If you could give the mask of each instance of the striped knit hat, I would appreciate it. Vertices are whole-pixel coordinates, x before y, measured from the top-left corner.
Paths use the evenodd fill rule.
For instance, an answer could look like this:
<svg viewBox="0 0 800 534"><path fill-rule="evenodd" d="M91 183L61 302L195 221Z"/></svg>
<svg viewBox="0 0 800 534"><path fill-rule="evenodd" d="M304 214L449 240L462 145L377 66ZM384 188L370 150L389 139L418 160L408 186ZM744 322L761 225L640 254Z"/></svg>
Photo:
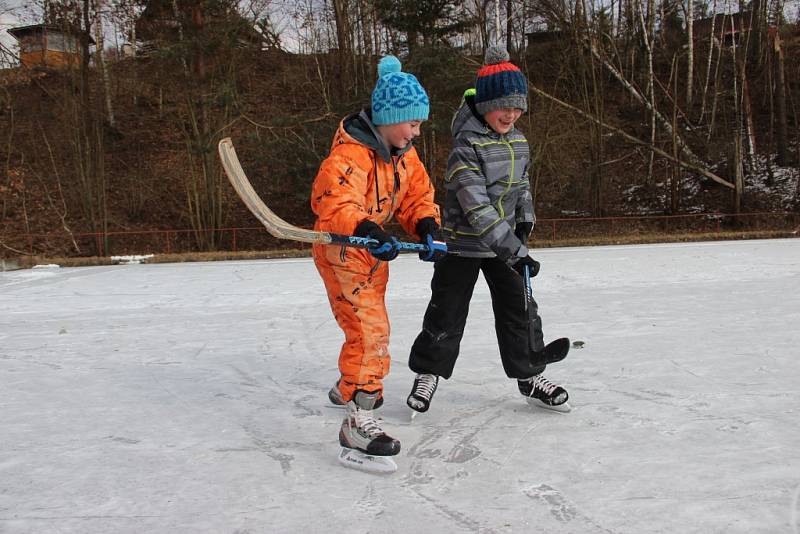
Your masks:
<svg viewBox="0 0 800 534"><path fill-rule="evenodd" d="M400 60L394 56L390 55L381 59L378 66L378 80L372 94L372 122L376 125L386 125L417 120L427 120L429 113L429 97L414 75L400 71L402 67Z"/></svg>
<svg viewBox="0 0 800 534"><path fill-rule="evenodd" d="M482 115L496 109L507 108L517 108L527 111L527 80L518 67L509 62L510 56L504 48L498 46L488 47L485 56L485 64L477 73L475 102L477 111Z"/></svg>

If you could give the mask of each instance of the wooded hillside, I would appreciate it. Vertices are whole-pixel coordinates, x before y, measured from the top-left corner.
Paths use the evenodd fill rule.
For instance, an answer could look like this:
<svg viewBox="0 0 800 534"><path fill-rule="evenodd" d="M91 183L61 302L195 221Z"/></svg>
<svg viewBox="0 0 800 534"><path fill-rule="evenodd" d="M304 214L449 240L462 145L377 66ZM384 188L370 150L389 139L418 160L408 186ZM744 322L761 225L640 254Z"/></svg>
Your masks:
<svg viewBox="0 0 800 534"><path fill-rule="evenodd" d="M303 37L289 46L275 18L277 11L219 0L174 0L128 4L83 1L47 3L46 23L74 31L84 52L75 68L19 67L0 71L0 135L2 151L0 182L0 256L30 253L89 255L114 252L106 240L75 238L75 234L116 230L190 228L193 249L219 249L217 228L256 225L224 178L215 152L219 138L231 136L252 183L281 217L308 227L313 221L308 199L311 183L341 117L368 103L379 56L394 52L428 90L432 114L416 144L435 182L440 185L450 144L449 122L464 90L472 86L486 46L496 41L505 44L530 81L530 111L517 123L529 138L535 162L530 173L538 217L756 211L797 211L800 204L798 145L800 141L800 33L794 19L787 20L784 2L761 0L735 6L696 0L616 0L604 5L546 0L453 2L336 0L295 5L291 14ZM113 26L129 45L117 49L104 45L102 24ZM49 234L33 244L27 234Z"/></svg>

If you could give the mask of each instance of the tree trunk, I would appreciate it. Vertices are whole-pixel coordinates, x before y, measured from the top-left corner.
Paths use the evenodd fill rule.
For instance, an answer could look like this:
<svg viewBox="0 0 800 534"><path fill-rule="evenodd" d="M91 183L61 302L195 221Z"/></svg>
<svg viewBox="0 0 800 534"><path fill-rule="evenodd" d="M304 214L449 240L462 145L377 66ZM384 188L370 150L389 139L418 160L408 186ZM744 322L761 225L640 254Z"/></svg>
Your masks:
<svg viewBox="0 0 800 534"><path fill-rule="evenodd" d="M738 87L738 80L739 74L738 70L739 64L736 46L736 40L732 38L731 43L733 73L734 113L734 153L733 162L734 186L734 212L737 214L741 212L743 187L744 178L742 137L744 121L742 115L742 109ZM731 25L732 35L735 35L735 23L733 17L731 17Z"/></svg>
<svg viewBox="0 0 800 534"><path fill-rule="evenodd" d="M707 93L711 72L711 68L715 46L715 38L714 34L715 30L716 12L716 0L714 0L712 6L711 14L712 14L708 56L705 80L703 90L700 115L700 120L704 118ZM690 110L686 109L688 113Z"/></svg>
<svg viewBox="0 0 800 534"><path fill-rule="evenodd" d="M743 21L743 25L749 23L751 30L748 35L748 49L746 55L758 69L762 64L763 39L766 19L765 13L766 3L761 0L752 0L751 7L750 21Z"/></svg>
<svg viewBox="0 0 800 534"><path fill-rule="evenodd" d="M693 99L694 57L694 37L693 33L694 11L694 5L693 0L687 0L687 12L686 16L687 34L687 62L686 95L686 110L688 115L690 111ZM676 100L678 98L676 92Z"/></svg>
<svg viewBox="0 0 800 534"><path fill-rule="evenodd" d="M639 11L639 18L645 46L647 54L648 67L647 74L647 92L648 106L650 113L650 130L651 134L650 139L651 146L655 146L656 140L656 107L654 87L653 51L652 47L653 43L651 40L654 8L653 4L654 0L648 0L647 7L649 19L646 24L641 9ZM649 156L648 164L647 183L652 183L653 179L654 153L651 149Z"/></svg>
<svg viewBox="0 0 800 534"><path fill-rule="evenodd" d="M95 20L94 29L96 45L96 49L95 54L97 67L101 74L105 99L108 124L113 128L116 127L113 107L112 102L111 89L109 75L104 59L104 34L102 22L102 16L103 0L95 0Z"/></svg>
<svg viewBox="0 0 800 534"><path fill-rule="evenodd" d="M788 165L788 116L786 102L786 92L785 69L783 50L779 32L775 32L774 47L777 60L777 66L776 96L778 111L777 122L778 126L777 139L778 163L783 166Z"/></svg>
<svg viewBox="0 0 800 534"><path fill-rule="evenodd" d="M677 55L673 55L671 74L673 78L675 99L673 97L673 109L672 120L673 132L672 141L673 157L677 159L679 155L679 151L676 133L678 129L678 69ZM677 214L679 207L679 184L681 169L679 165L673 165L671 174L670 187L670 199L669 214Z"/></svg>
<svg viewBox="0 0 800 534"><path fill-rule="evenodd" d="M738 128L735 129L736 135L734 145L734 213L739 214L742 210L742 199L744 176L742 141L741 130Z"/></svg>
<svg viewBox="0 0 800 534"><path fill-rule="evenodd" d="M514 33L513 28L512 7L512 0L506 0L506 49L510 54L513 50L513 37Z"/></svg>
<svg viewBox="0 0 800 534"><path fill-rule="evenodd" d="M82 26L80 38L81 50L80 78L78 82L80 100L77 106L76 121L77 126L74 130L75 163L82 188L82 199L85 215L91 225L92 230L99 235L96 241L96 254L103 255L108 254L107 228L106 189L104 169L104 152L101 126L95 115L91 95L90 64L91 7L89 0L83 0L81 7L82 11Z"/></svg>
<svg viewBox="0 0 800 534"><path fill-rule="evenodd" d="M171 4L173 17L177 26L178 36L178 42L182 44L184 41L184 30L180 12L178 5L178 0L172 0ZM188 67L185 56L181 54L181 61L184 72L188 78Z"/></svg>
<svg viewBox="0 0 800 534"><path fill-rule="evenodd" d="M743 116L745 123L745 129L747 141L747 153L749 165L753 163L755 156L756 148L756 144L752 110L748 79L747 79L744 65L741 70L742 76L742 106Z"/></svg>
<svg viewBox="0 0 800 534"><path fill-rule="evenodd" d="M338 81L337 88L340 95L344 95L347 89L351 87L350 64L350 56L352 47L350 37L350 25L348 15L348 0L332 0L336 30L337 42L337 51L336 56L338 75Z"/></svg>
<svg viewBox="0 0 800 534"><path fill-rule="evenodd" d="M493 39L494 44L499 44L501 36L500 13L500 0L494 0L495 12L495 36L494 41Z"/></svg>

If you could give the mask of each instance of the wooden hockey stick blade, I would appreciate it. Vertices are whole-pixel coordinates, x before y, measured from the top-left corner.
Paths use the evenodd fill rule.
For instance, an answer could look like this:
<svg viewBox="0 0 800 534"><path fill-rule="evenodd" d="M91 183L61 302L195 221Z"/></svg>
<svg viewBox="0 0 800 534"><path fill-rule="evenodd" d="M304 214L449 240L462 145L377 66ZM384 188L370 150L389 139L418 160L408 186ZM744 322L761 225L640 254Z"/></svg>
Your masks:
<svg viewBox="0 0 800 534"><path fill-rule="evenodd" d="M280 218L266 205L253 188L242 168L230 138L224 138L217 145L223 168L229 180L239 196L248 208L265 227L270 234L277 238L312 243L318 243L327 244L333 242L329 233L303 229L292 225Z"/></svg>
<svg viewBox="0 0 800 534"><path fill-rule="evenodd" d="M333 244L361 248L370 248L380 245L376 240L366 238L305 229L292 225L278 216L266 205L253 188L240 163L230 138L223 138L218 145L218 150L223 168L229 180L239 196L248 208L265 227L270 234L277 238L310 243ZM424 252L429 250L427 245L415 243L399 242L397 247L401 250Z"/></svg>

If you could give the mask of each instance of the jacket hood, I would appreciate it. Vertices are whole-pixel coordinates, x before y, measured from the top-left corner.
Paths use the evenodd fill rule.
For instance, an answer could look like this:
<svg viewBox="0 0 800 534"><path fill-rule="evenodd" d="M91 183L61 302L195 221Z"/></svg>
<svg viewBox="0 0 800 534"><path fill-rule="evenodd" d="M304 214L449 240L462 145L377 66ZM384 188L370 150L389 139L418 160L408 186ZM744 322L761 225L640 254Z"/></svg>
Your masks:
<svg viewBox="0 0 800 534"><path fill-rule="evenodd" d="M344 118L340 127L353 141L362 144L374 150L384 162L390 162L392 157L401 155L411 149L412 143L401 149L387 146L371 119L371 113L369 109L364 109L357 113L352 114Z"/></svg>
<svg viewBox="0 0 800 534"><path fill-rule="evenodd" d="M469 89L464 94L461 105L454 115L451 125L451 132L454 138L463 133L469 131L484 135L493 133L476 109L474 100L475 96L475 89Z"/></svg>

